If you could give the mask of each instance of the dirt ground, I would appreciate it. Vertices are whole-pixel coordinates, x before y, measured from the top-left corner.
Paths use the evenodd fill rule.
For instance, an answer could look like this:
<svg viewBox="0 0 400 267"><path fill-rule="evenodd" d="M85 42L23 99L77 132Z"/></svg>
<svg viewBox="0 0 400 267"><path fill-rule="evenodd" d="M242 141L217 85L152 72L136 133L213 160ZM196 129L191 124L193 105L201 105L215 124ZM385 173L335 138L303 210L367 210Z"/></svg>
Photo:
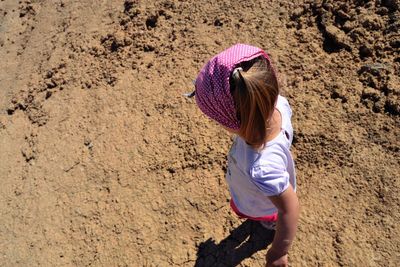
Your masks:
<svg viewBox="0 0 400 267"><path fill-rule="evenodd" d="M0 266L264 266L266 249L274 235L254 223L238 219L229 209L229 195L224 178L226 155L232 138L218 126L201 114L193 99L185 99L181 94L192 90L192 81L201 67L211 56L236 43L247 43L262 47L272 55L284 84L283 93L289 100L294 113L295 138L293 147L298 179L298 193L301 203L301 216L298 234L289 255L291 266L400 266L400 133L400 0L355 1L198 1L156 0L82 1L0 0L0 224Z"/></svg>

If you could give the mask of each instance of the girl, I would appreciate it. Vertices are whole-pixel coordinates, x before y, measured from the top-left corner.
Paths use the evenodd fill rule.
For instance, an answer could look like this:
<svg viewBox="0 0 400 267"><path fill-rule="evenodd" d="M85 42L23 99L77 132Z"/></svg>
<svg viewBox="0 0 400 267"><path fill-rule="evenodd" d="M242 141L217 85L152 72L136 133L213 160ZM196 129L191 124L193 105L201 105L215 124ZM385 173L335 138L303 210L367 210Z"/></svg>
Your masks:
<svg viewBox="0 0 400 267"><path fill-rule="evenodd" d="M195 82L195 91L188 96L196 96L196 102L203 113L220 124L230 132L237 134L228 156L228 165L226 179L230 189L232 210L241 218L246 218L260 222L265 228L276 230L273 242L267 253L267 266L288 266L287 254L296 232L299 213L299 205L295 191L296 185L294 163L289 149L293 138L293 131L291 123L291 109L286 99L279 95L279 87L277 77L268 55L262 50L256 47L242 44L238 44L231 47L212 58L201 70Z"/></svg>

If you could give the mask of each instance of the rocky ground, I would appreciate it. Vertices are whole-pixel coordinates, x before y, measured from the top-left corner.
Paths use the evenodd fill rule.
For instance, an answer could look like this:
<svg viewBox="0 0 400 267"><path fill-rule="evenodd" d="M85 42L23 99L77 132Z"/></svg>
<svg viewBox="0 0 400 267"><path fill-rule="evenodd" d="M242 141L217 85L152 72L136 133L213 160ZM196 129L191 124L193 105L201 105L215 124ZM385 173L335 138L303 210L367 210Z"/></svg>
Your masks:
<svg viewBox="0 0 400 267"><path fill-rule="evenodd" d="M274 235L255 223L239 220L229 209L229 195L224 179L227 152L232 138L203 115L192 100L181 96L192 89L192 81L203 64L213 55L238 42L260 46L270 53L280 74L284 95L288 98L294 113L295 138L293 147L298 179L298 192L302 207L299 231L290 254L291 266L397 266L400 261L400 187L399 136L400 118L400 2L396 0L356 1L190 1L162 0L88 1L0 0L0 180L0 266L264 266L266 249Z"/></svg>

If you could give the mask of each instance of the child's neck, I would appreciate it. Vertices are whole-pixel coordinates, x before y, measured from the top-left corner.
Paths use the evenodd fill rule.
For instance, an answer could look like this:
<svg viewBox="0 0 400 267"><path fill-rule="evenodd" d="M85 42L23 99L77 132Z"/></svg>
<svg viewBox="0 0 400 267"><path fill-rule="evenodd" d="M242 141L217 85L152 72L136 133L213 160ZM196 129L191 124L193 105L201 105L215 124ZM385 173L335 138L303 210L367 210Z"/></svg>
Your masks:
<svg viewBox="0 0 400 267"><path fill-rule="evenodd" d="M282 127L282 117L280 112L275 108L271 118L270 123L268 126L267 134L267 138L266 140L267 142L272 140L279 135L280 132Z"/></svg>

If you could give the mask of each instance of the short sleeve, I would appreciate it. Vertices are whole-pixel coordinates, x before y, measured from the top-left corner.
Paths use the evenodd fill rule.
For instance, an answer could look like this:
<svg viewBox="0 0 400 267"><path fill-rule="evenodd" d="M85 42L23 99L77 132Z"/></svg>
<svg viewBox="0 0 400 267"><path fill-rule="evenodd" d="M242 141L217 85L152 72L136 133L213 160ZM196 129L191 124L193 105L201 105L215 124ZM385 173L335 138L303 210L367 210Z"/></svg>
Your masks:
<svg viewBox="0 0 400 267"><path fill-rule="evenodd" d="M288 187L290 183L289 174L285 168L284 159L279 157L272 160L261 165L257 165L252 168L251 172L251 176L254 183L266 196L274 196L279 195L285 191Z"/></svg>

